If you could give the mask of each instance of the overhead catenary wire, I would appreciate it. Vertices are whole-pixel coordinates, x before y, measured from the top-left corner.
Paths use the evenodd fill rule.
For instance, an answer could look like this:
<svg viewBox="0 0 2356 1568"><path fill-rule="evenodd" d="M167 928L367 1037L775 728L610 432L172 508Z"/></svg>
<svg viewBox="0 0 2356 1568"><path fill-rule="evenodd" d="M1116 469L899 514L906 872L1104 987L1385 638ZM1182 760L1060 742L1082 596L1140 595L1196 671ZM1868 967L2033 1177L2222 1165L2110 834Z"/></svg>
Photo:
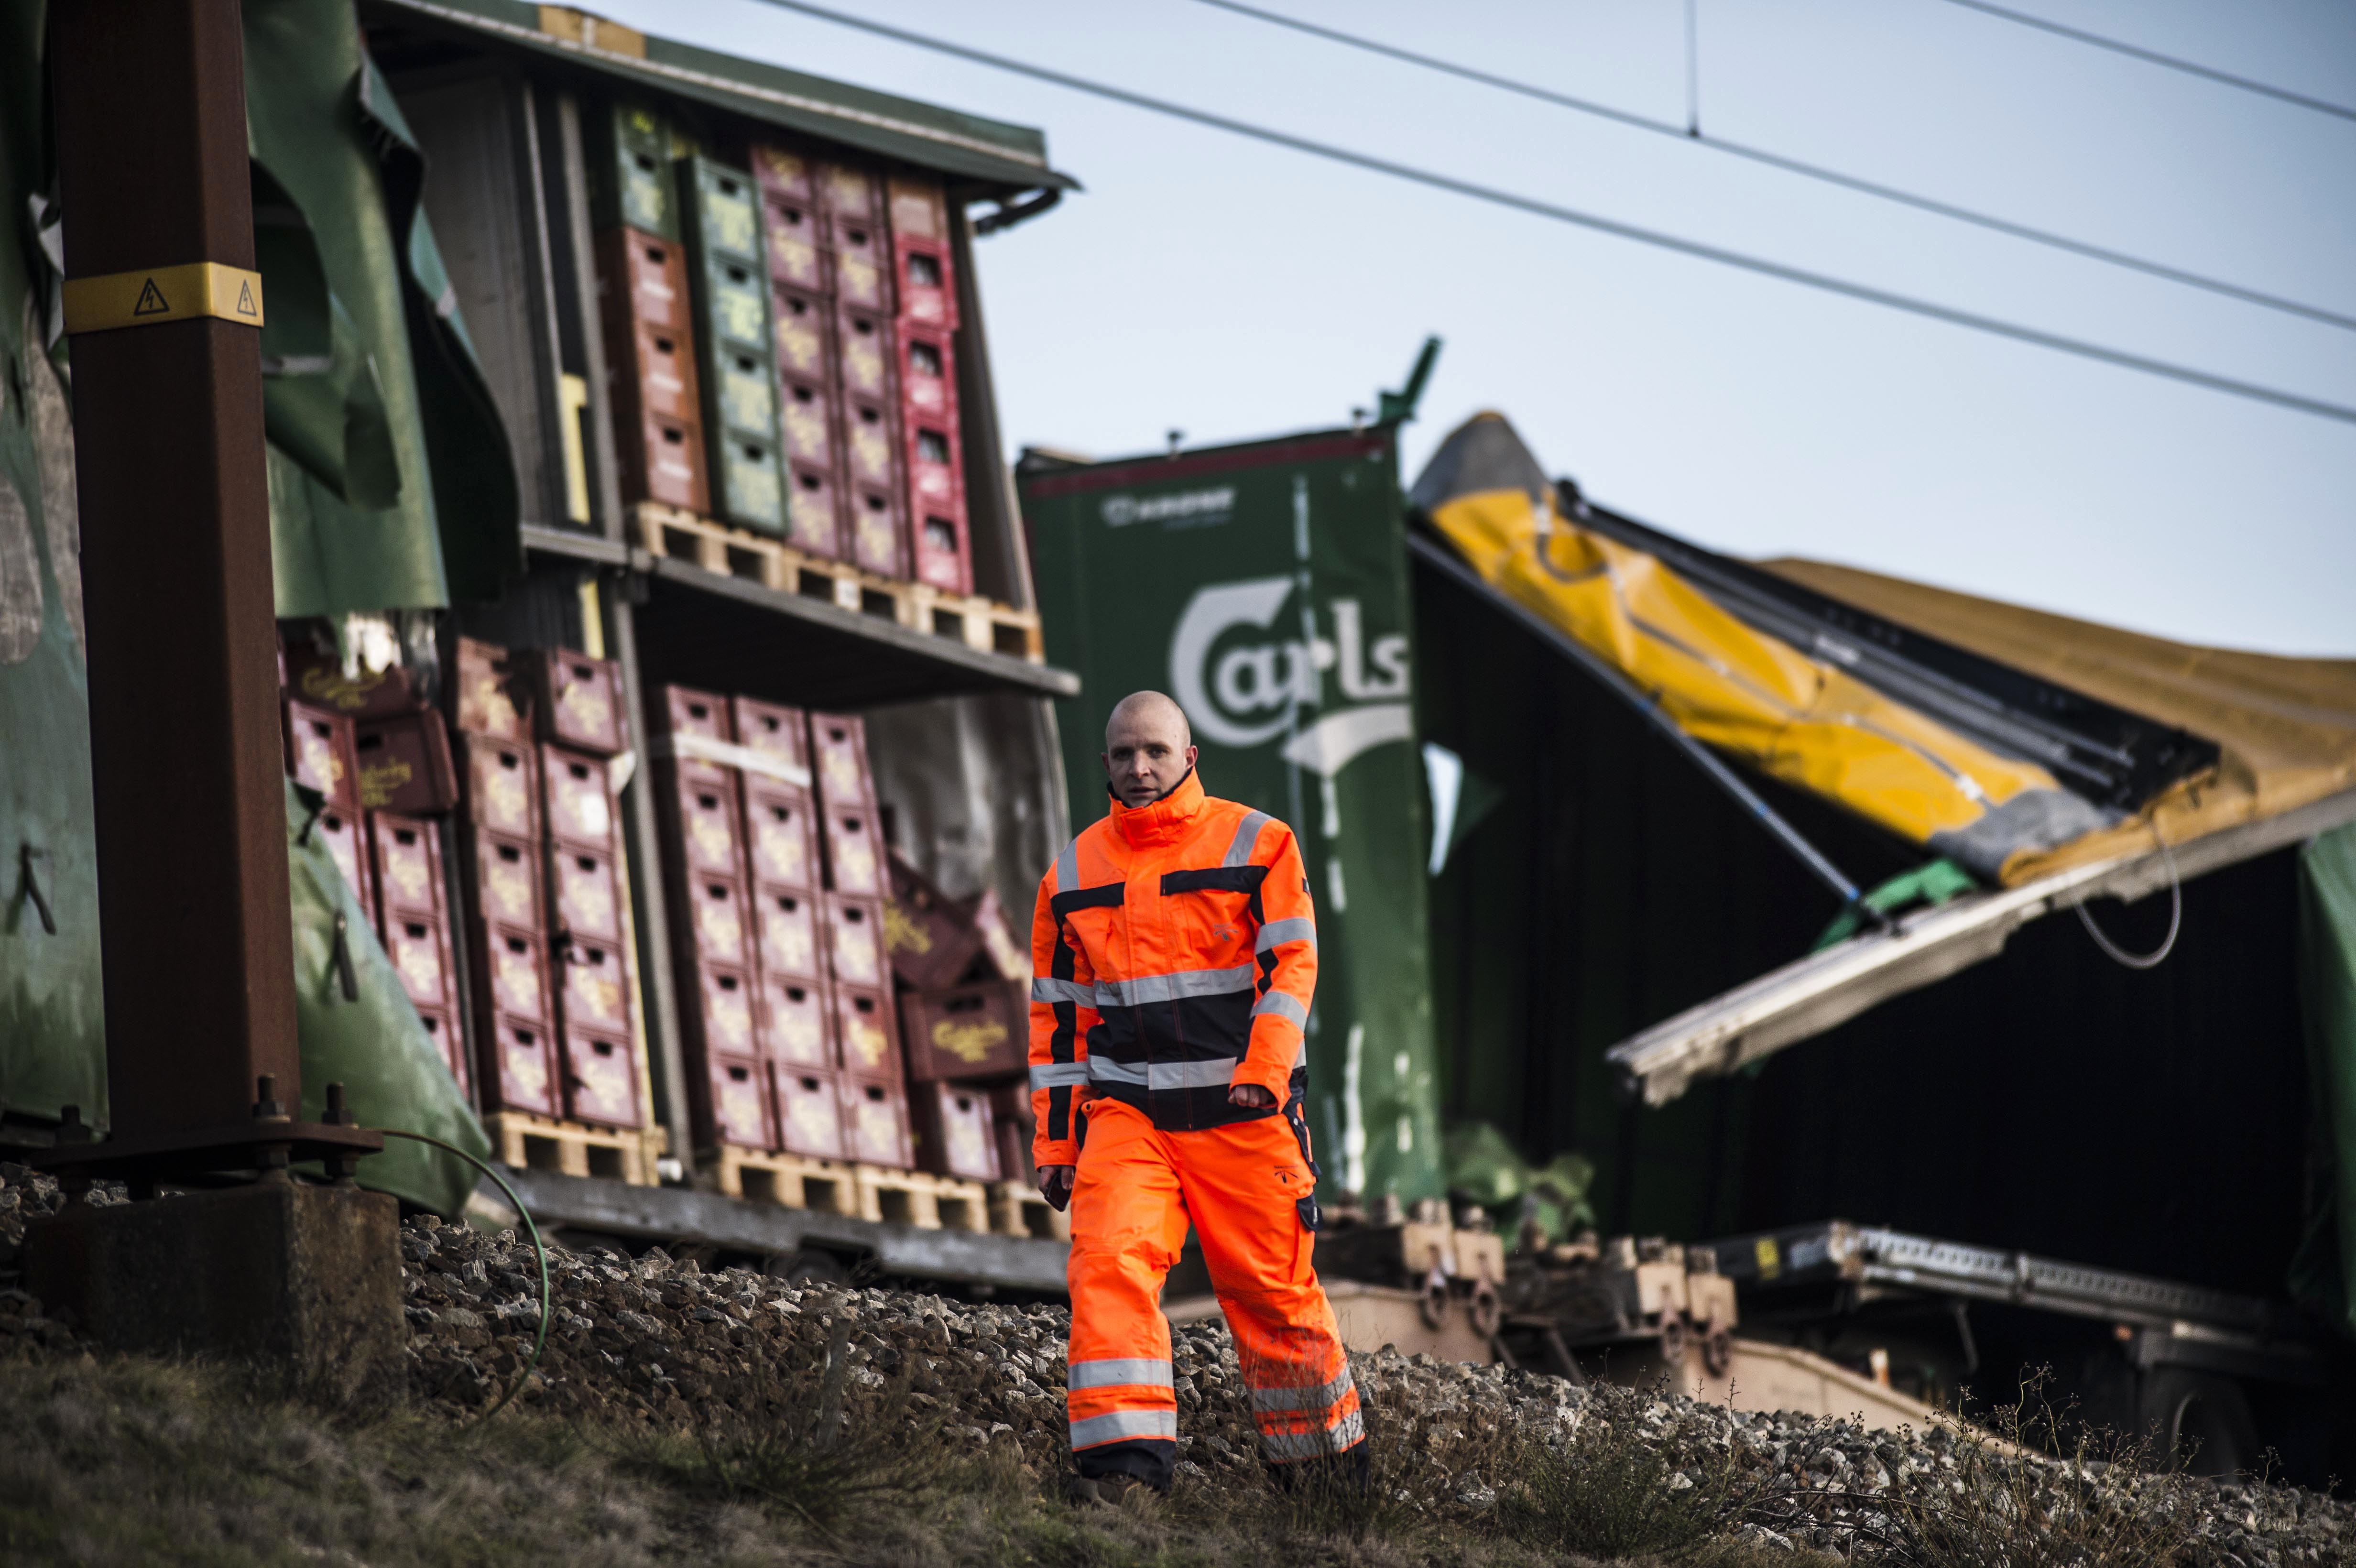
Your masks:
<svg viewBox="0 0 2356 1568"><path fill-rule="evenodd" d="M2102 35L2097 34L1981 0L1946 0L1949 4L2138 60L2336 117L2356 122L2356 109L2294 91Z"/></svg>
<svg viewBox="0 0 2356 1568"><path fill-rule="evenodd" d="M806 0L756 0L766 5L1143 110L1684 255L2104 364L2354 425L2356 408L2211 373L1707 244L1124 89L809 3Z"/></svg>
<svg viewBox="0 0 2356 1568"><path fill-rule="evenodd" d="M1687 65L1688 124L1684 126L1533 83L1234 0L1197 0L1200 4L1316 38L1704 148L1784 172L2189 287L2354 332L2356 316L2216 278L1858 176L1699 130L1697 44L1690 31L1697 22L1688 11Z"/></svg>

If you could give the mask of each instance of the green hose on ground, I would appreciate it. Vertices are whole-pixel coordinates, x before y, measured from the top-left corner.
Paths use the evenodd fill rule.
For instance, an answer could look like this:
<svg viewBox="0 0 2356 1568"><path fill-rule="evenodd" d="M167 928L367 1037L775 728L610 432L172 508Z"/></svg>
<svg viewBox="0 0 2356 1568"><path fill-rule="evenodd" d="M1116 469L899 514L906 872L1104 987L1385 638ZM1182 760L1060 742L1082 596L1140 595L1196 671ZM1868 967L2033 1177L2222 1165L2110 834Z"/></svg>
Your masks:
<svg viewBox="0 0 2356 1568"><path fill-rule="evenodd" d="M489 1163L445 1141L421 1134L388 1128L380 1130L385 1136L409 1139L438 1147L466 1160L496 1182L519 1215L536 1253L540 1276L541 1296L538 1334L530 1354L519 1373L502 1396L470 1424L477 1426L487 1422L514 1398L537 1368L545 1347L552 1308L552 1296L546 1249L533 1220L515 1189Z"/></svg>

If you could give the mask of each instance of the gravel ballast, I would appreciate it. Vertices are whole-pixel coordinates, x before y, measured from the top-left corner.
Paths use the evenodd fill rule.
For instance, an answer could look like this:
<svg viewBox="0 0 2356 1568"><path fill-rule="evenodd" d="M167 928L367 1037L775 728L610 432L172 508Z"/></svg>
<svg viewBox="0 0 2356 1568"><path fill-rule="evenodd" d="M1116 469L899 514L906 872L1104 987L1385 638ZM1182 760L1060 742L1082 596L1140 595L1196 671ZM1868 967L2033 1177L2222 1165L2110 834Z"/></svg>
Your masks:
<svg viewBox="0 0 2356 1568"><path fill-rule="evenodd" d="M975 1305L917 1293L785 1283L745 1270L708 1273L655 1249L640 1257L549 1249L552 1309L545 1353L515 1407L566 1419L669 1430L810 1420L813 1388L830 1382L848 1424L903 1422L912 1439L969 1451L1004 1447L1042 1479L1064 1471L1063 1397L1068 1314L1063 1307ZM1730 1454L1775 1484L1742 1531L1757 1541L1871 1557L1900 1498L1936 1499L1957 1488L1974 1440L1945 1428L1896 1434L1794 1413L1757 1413L1576 1387L1543 1373L1449 1363L1387 1350L1352 1357L1375 1442L1415 1454L1417 1483L1451 1509L1486 1509L1514 1482L1512 1455L1573 1443L1583 1421L1633 1422L1680 1466ZM529 1242L419 1216L402 1226L406 1389L415 1401L463 1418L493 1403L524 1367L540 1323L538 1268ZM2170 1484L2169 1495L2192 1512L2193 1561L2255 1568L2356 1561L2356 1505L2309 1491L2237 1480ZM1257 1475L1257 1443L1234 1353L1221 1323L1181 1324L1173 1339L1183 1488ZM0 1357L78 1356L86 1348L24 1291L0 1289ZM10 1267L26 1221L58 1206L53 1181L0 1163L0 1268Z"/></svg>

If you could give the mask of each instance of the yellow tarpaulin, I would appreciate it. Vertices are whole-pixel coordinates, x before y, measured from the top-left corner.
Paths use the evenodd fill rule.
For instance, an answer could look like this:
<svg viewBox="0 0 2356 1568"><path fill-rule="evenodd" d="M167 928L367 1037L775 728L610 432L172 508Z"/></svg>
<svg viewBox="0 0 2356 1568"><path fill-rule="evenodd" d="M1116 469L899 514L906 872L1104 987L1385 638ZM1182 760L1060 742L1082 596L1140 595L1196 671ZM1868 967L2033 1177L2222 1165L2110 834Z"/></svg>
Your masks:
<svg viewBox="0 0 2356 1568"><path fill-rule="evenodd" d="M1554 489L1500 415L1483 414L1450 436L1416 485L1411 500L1483 580L1614 667L1689 734L1963 864L1978 875L2009 884L2082 861L2150 851L2158 831L2170 846L2356 787L2356 661L2293 660L2190 647L1835 566L1793 560L1766 564L1786 581L2039 679L2218 745L2222 759L2124 811L2070 791L2040 763L1999 751L1873 686L1837 662L1750 624L1656 557L1563 513Z"/></svg>

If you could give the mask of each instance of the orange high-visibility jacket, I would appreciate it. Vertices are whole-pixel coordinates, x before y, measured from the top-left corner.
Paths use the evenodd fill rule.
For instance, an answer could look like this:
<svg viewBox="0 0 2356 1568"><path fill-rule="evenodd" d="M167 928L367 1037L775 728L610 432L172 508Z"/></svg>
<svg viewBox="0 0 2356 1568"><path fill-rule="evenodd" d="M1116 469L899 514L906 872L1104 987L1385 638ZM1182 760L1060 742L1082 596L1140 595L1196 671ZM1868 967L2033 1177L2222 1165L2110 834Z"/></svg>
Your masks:
<svg viewBox="0 0 2356 1568"><path fill-rule="evenodd" d="M1077 1160L1075 1114L1091 1096L1110 1096L1141 1109L1163 1131L1201 1130L1280 1114L1288 1102L1306 1093L1305 1033L1318 966L1313 913L1301 853L1291 829L1266 814L1207 795L1192 772L1162 801L1133 810L1114 800L1108 814L1066 846L1042 883L1034 917L1030 1056L1037 1164L1071 1165ZM1253 1110L1229 1104L1229 1087L1255 1083L1272 1093L1276 1107Z"/></svg>

